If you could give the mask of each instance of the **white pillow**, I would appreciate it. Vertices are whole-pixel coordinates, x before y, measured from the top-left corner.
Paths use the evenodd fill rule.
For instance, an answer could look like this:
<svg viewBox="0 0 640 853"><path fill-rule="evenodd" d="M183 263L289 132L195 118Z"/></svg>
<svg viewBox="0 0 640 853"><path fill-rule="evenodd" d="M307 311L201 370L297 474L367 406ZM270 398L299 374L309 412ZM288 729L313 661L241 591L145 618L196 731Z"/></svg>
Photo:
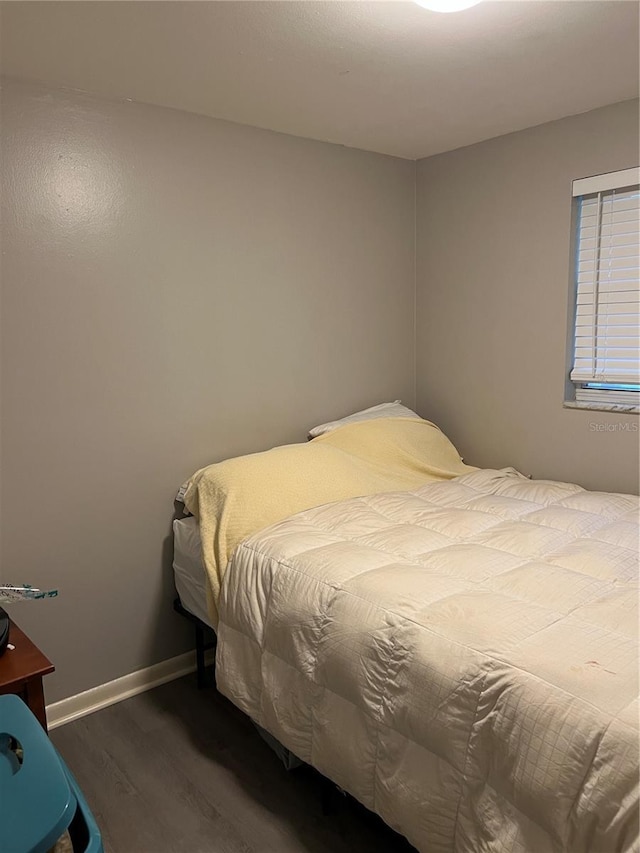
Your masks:
<svg viewBox="0 0 640 853"><path fill-rule="evenodd" d="M308 438L312 439L336 429L347 424L381 418L411 418L421 420L420 416L410 409L402 405L400 399L392 403L385 403L377 405L355 413L344 418L322 424L311 429L308 434Z"/></svg>

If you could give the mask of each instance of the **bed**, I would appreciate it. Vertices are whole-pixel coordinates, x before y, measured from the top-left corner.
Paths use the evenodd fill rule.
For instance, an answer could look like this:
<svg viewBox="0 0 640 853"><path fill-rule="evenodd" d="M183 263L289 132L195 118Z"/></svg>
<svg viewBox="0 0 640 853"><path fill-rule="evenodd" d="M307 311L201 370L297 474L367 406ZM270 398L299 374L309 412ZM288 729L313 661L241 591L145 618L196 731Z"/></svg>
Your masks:
<svg viewBox="0 0 640 853"><path fill-rule="evenodd" d="M301 510L236 542L226 562L213 617L218 637L217 688L296 756L312 765L383 818L424 853L499 851L590 853L638 851L638 677L637 650L638 497L589 492L571 484L529 480L513 470L456 472L434 466L418 487L375 491ZM203 510L192 495L191 508Z"/></svg>

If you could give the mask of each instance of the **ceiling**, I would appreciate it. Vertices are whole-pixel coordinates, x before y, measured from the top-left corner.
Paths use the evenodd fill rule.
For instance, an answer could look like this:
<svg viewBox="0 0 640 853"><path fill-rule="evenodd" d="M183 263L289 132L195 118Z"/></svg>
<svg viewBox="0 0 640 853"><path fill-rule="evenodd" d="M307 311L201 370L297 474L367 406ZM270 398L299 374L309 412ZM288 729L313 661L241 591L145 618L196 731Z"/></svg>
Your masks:
<svg viewBox="0 0 640 853"><path fill-rule="evenodd" d="M3 0L1 67L5 75L83 90L108 97L152 103L288 133L412 159L416 159L638 95L638 3L633 0L511 0L486 2L463 12L447 14L432 13L412 3L329 0L242 0L146 2L13 2Z"/></svg>

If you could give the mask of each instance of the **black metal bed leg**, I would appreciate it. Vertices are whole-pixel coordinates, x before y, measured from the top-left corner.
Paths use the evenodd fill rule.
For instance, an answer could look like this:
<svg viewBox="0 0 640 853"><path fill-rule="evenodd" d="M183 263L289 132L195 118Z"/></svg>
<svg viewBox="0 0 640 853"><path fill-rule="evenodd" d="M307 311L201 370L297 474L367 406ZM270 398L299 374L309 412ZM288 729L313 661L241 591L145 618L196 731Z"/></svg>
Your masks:
<svg viewBox="0 0 640 853"><path fill-rule="evenodd" d="M215 653L217 642L217 638L214 630L189 611L184 608L177 597L172 605L175 611L190 621L194 625L196 646L197 682L198 689L202 689L213 685L215 680L214 675L215 663L211 667L211 673L207 673L207 667L205 657L205 653L210 650Z"/></svg>
<svg viewBox="0 0 640 853"><path fill-rule="evenodd" d="M197 685L198 689L202 689L208 686L208 681L206 672L205 657L205 639L203 627L196 623L195 627L196 647L197 679Z"/></svg>

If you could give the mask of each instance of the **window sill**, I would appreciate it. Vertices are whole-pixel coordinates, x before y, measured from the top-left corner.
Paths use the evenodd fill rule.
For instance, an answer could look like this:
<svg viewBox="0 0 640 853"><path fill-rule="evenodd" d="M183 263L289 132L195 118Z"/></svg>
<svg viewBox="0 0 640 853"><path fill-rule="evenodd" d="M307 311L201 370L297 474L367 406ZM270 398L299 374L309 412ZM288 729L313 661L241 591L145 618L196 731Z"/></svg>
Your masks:
<svg viewBox="0 0 640 853"><path fill-rule="evenodd" d="M564 401L564 408L595 411L601 411L628 414L636 414L640 413L640 406L620 403L610 403L578 401Z"/></svg>

